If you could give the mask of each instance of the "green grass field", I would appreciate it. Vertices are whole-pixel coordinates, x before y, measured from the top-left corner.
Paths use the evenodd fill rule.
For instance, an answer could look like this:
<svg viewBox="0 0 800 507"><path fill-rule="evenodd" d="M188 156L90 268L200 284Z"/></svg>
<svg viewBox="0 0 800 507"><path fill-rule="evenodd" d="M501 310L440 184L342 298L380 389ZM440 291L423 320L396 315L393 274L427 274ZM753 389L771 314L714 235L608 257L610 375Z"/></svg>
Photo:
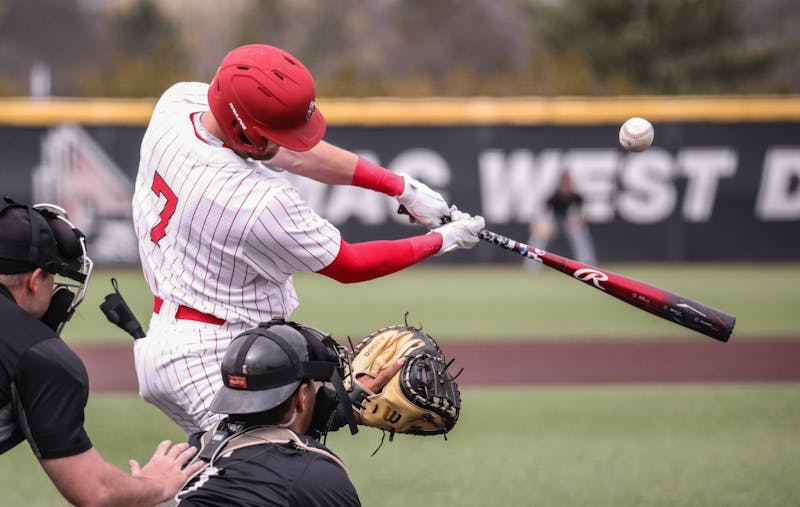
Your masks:
<svg viewBox="0 0 800 507"><path fill-rule="evenodd" d="M464 389L462 418L447 442L440 438L400 437L370 457L381 441L380 431L362 430L355 438L344 433L332 435L328 443L348 464L365 505L386 507L425 504L466 507L492 505L601 506L791 506L800 503L800 384L672 385L656 385ZM295 277L302 305L292 318L331 332L335 337L360 337L380 327L401 321L404 312L438 338L579 339L593 337L630 338L708 339L626 305L549 269L531 277L517 265L499 266L419 267L364 284L342 285L315 274ZM737 315L738 321L732 340L768 335L800 336L800 263L757 266L742 264L630 264L606 268L663 287ZM145 462L159 439L182 439L182 433L158 411L132 395L92 395L87 414L87 429L100 453L124 469L130 456ZM111 275L145 326L153 303L138 270L98 270L93 277L89 297L67 327L66 340L73 344L100 342L130 345L130 338L107 322L96 307L111 289ZM0 457L1 506L56 506L64 504L25 444Z"/></svg>
<svg viewBox="0 0 800 507"><path fill-rule="evenodd" d="M328 443L347 463L365 506L397 507L417 504L467 507L493 505L702 507L707 506L793 506L800 500L800 432L800 384L750 385L664 385L563 388L466 389L461 419L447 441L436 437L397 436L394 442L385 441L376 456L369 456L380 444L381 432L364 428L355 438L343 431L330 436ZM100 452L122 468L131 456L145 462L160 438L180 438L180 432L156 410L132 396L93 396L87 415L87 428ZM64 505L24 443L0 459L0 489L3 493L2 505L27 507Z"/></svg>
<svg viewBox="0 0 800 507"><path fill-rule="evenodd" d="M555 271L545 269L535 275L526 274L518 264L495 266L421 266L364 283L344 285L319 275L303 274L295 276L295 284L302 304L291 318L330 332L337 338L362 337L380 327L401 322L406 311L410 312L409 322L422 325L432 334L441 339L456 338L563 339L576 337L637 338L642 337L697 338L696 333L641 311ZM744 264L632 264L607 266L611 270L664 288L738 316L733 336L780 335L799 336L800 330L800 263L782 263L763 266ZM88 297L66 328L65 337L70 343L101 341L127 343L128 338L101 315L97 307L111 290L110 277L117 277L121 291L146 328L152 306L152 298L139 271L121 270L99 270L93 275Z"/></svg>

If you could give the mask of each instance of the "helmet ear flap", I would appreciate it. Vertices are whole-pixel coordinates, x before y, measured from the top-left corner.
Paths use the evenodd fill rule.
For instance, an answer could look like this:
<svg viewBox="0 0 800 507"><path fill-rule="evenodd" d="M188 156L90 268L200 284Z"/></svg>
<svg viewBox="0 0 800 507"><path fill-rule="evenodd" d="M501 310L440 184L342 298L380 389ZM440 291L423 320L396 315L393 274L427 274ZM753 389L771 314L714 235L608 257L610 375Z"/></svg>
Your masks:
<svg viewBox="0 0 800 507"><path fill-rule="evenodd" d="M293 328L297 331L305 338L307 351L309 356L309 361L319 361L338 362L340 357L337 349L338 345L334 339L329 335L313 327L280 318L274 318L264 326L268 328L272 325L287 325Z"/></svg>
<svg viewBox="0 0 800 507"><path fill-rule="evenodd" d="M320 361L338 361L338 355L334 347L335 343L330 336L326 335L315 329L304 326L302 326L300 331L306 339L308 345L309 355L313 360Z"/></svg>

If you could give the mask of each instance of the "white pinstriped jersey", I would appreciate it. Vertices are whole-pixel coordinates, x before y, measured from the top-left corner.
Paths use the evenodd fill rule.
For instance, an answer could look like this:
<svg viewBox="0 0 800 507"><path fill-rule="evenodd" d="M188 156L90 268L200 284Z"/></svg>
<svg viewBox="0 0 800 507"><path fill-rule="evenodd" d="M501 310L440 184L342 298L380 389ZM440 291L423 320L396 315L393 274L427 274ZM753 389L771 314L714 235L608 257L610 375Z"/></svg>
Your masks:
<svg viewBox="0 0 800 507"><path fill-rule="evenodd" d="M292 283L292 272L317 271L331 263L339 252L341 232L310 209L284 177L259 162L244 160L207 133L199 121L199 112L208 110L206 95L208 85L200 83L180 83L167 90L157 103L142 143L140 163L133 200L133 214L143 272L153 294L164 300L159 312L152 315L146 337L134 341L134 355L141 397L159 408L188 434L213 427L223 416L207 410L222 381L218 366L230 341L242 331L274 317L288 317L299 304ZM179 304L224 320L224 325L175 318Z"/></svg>
<svg viewBox="0 0 800 507"><path fill-rule="evenodd" d="M292 272L317 271L331 263L339 251L341 235L336 228L309 208L286 179L260 162L243 159L209 136L192 114L208 110L206 94L208 85L203 83L179 83L167 90L158 102L142 142L140 163L133 201L133 215L145 277L155 296L219 317L230 323L242 322L254 325L276 316L289 316L299 303L292 284Z"/></svg>

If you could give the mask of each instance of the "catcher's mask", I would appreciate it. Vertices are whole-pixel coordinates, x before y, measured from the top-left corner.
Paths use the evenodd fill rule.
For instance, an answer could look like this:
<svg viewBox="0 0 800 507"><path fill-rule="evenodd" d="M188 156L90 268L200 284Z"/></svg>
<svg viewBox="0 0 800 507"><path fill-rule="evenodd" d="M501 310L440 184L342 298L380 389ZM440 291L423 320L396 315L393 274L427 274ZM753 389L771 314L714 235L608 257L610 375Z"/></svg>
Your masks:
<svg viewBox="0 0 800 507"><path fill-rule="evenodd" d="M342 381L347 352L332 337L311 327L279 319L273 319L239 335L231 342L222 360L221 369L224 385L216 394L210 407L211 411L224 414L252 414L271 410L290 398L303 381L314 380L332 383L334 390L322 386L318 391L311 429L324 436L330 426L335 411L339 405L352 417L352 410ZM357 431L354 420L350 420L350 427L353 434Z"/></svg>
<svg viewBox="0 0 800 507"><path fill-rule="evenodd" d="M66 212L63 208L51 204L21 205L6 197L0 209L0 273L11 274L28 272L40 268L50 273L69 279L69 282L56 279L53 295L47 311L41 320L59 334L78 306L83 301L93 265L86 251L85 235L70 222Z"/></svg>
<svg viewBox="0 0 800 507"><path fill-rule="evenodd" d="M326 129L325 120L315 104L315 85L312 77L304 65L285 50L263 44L250 44L234 49L224 57L208 89L208 102L211 111L230 144L239 151L254 155L263 154L268 150L268 140L295 151L309 150L321 140Z"/></svg>

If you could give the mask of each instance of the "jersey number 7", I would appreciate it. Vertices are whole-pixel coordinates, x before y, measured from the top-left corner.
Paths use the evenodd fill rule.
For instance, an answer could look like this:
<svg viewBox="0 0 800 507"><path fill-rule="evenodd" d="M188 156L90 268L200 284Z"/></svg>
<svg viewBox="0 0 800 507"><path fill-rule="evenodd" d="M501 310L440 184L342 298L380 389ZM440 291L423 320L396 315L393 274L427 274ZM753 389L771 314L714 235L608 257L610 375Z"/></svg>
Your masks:
<svg viewBox="0 0 800 507"><path fill-rule="evenodd" d="M150 238L154 243L158 243L166 234L166 228L170 220L176 209L178 198L170 188L158 172L155 172L153 182L151 188L154 193L159 196L163 195L166 199L165 205L159 215L160 221L150 230Z"/></svg>

